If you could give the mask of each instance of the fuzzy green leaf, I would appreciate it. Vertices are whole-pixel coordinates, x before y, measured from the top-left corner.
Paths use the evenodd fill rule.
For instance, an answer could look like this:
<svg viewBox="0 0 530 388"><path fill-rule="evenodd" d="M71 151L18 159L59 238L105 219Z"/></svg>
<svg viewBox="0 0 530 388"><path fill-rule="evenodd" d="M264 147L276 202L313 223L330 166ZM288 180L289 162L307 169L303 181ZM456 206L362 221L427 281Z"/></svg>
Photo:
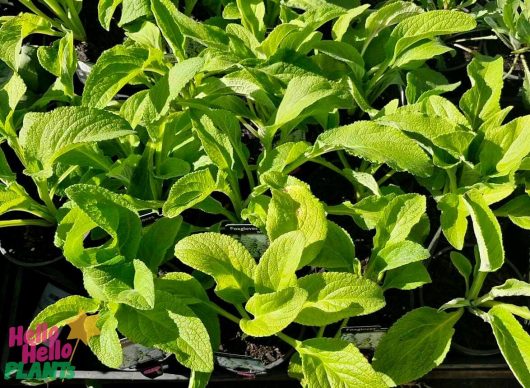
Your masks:
<svg viewBox="0 0 530 388"><path fill-rule="evenodd" d="M313 196L307 184L292 177L288 177L286 185L280 189L272 189L273 196L269 206L266 224L266 228L269 239L273 241L282 235L291 231L298 230L302 232L305 238L305 249L298 267L300 268L310 263L318 254L323 245L327 232L327 222L323 205L318 199Z"/></svg>
<svg viewBox="0 0 530 388"><path fill-rule="evenodd" d="M375 163L385 163L394 169L400 171L408 171L421 177L431 176L433 167L431 160L418 144L397 129L370 121L359 121L353 124L329 130L320 135L316 140L313 152L317 154L338 150L345 150L354 155Z"/></svg>
<svg viewBox="0 0 530 388"><path fill-rule="evenodd" d="M159 292L156 297L156 304L153 310L137 310L121 304L116 314L119 323L118 328L120 332L127 336L130 340L148 347L152 346L174 354L179 362L189 368L201 372L211 372L213 368L213 354L209 335L204 325L189 307L180 304L167 294Z"/></svg>
<svg viewBox="0 0 530 388"><path fill-rule="evenodd" d="M231 237L215 233L202 233L189 236L179 241L175 247L175 256L184 263L213 277L217 284L215 291L223 299L232 303L243 303L250 297L250 289L255 286L253 280L256 267L256 263L250 254L241 243Z"/></svg>
<svg viewBox="0 0 530 388"><path fill-rule="evenodd" d="M504 251L501 228L496 218L481 194L477 190L472 190L465 193L464 200L467 208L472 220L474 232L477 241L480 259L479 271L484 272L493 272L499 269L503 265L505 256Z"/></svg>
<svg viewBox="0 0 530 388"><path fill-rule="evenodd" d="M61 327L76 320L81 313L95 313L99 308L101 302L90 298L75 295L73 296L68 296L59 300L53 304L47 307L43 310L35 317L29 326L29 329L35 330L36 326L46 322L48 327Z"/></svg>
<svg viewBox="0 0 530 388"><path fill-rule="evenodd" d="M240 322L241 329L247 334L256 337L264 337L273 335L281 331L293 322L302 308L307 296L307 292L302 289L294 287L290 287L275 292L264 294L257 293L252 296L245 305L245 309L255 317L252 319L242 319Z"/></svg>
<svg viewBox="0 0 530 388"><path fill-rule="evenodd" d="M88 339L88 344L93 353L94 353L103 364L111 368L118 368L122 365L123 359L123 351L118 334L116 331L118 323L117 319L109 311L101 313L97 322L97 325L101 333Z"/></svg>
<svg viewBox="0 0 530 388"><path fill-rule="evenodd" d="M375 283L367 279L353 274L342 272L325 272L308 275L298 280L298 286L307 291L308 295L302 310L296 319L297 323L310 326L324 326L341 320L350 317L370 314L384 307L385 303L382 289Z"/></svg>
<svg viewBox="0 0 530 388"><path fill-rule="evenodd" d="M304 234L299 231L293 231L282 235L273 241L263 255L258 263L255 274L256 292L263 293L276 291L296 285L296 277L295 273L300 262L305 245L305 241Z"/></svg>
<svg viewBox="0 0 530 388"><path fill-rule="evenodd" d="M410 382L421 377L442 363L449 349L454 331L453 327L460 317L461 313L451 313L441 312L429 307L422 307L408 313L398 320L389 330L382 339L377 348L374 357L373 366L375 370L384 374L387 382L394 386Z"/></svg>
<svg viewBox="0 0 530 388"><path fill-rule="evenodd" d="M83 93L82 104L84 106L96 108L105 108L108 104L121 89L135 78L143 74L151 64L162 59L162 52L154 48L148 49L143 47L118 45L106 51L101 55L88 76Z"/></svg>
<svg viewBox="0 0 530 388"><path fill-rule="evenodd" d="M366 359L354 345L350 343L339 339L323 338L316 338L302 341L296 348L301 358L304 378L302 381L302 385L307 388L320 388L324 387L343 388L348 388L352 387L361 388L382 388L387 386L379 375L372 368Z"/></svg>
<svg viewBox="0 0 530 388"><path fill-rule="evenodd" d="M505 308L501 305L492 308L488 313L495 337L500 349L510 368L522 386L530 386L530 336L512 314Z"/></svg>
<svg viewBox="0 0 530 388"><path fill-rule="evenodd" d="M177 180L171 188L167 200L163 206L163 210L164 216L171 218L176 217L181 214L184 210L188 209L198 204L204 200L217 190L217 185L212 175L208 169L203 169L188 174Z"/></svg>
<svg viewBox="0 0 530 388"><path fill-rule="evenodd" d="M53 165L58 157L84 144L113 139L134 133L127 122L122 118L107 111L91 108L73 107L63 107L44 113L27 113L24 118L24 123L19 135L19 141L28 162L27 173L34 174L44 177L51 177Z"/></svg>

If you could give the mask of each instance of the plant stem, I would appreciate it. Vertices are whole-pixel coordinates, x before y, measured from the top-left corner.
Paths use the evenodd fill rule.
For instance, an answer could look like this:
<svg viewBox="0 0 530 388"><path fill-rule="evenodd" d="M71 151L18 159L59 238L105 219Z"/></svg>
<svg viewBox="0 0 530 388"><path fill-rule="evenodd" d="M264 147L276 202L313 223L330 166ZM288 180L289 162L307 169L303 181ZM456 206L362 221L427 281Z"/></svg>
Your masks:
<svg viewBox="0 0 530 388"><path fill-rule="evenodd" d="M342 329L344 329L347 325L349 321L349 318L345 318L341 323L340 326L337 331L334 337L335 338L340 338L340 337L342 333Z"/></svg>
<svg viewBox="0 0 530 388"><path fill-rule="evenodd" d="M381 178L377 181L378 185L382 185L384 183L393 176L396 172L397 171L392 170L387 173Z"/></svg>
<svg viewBox="0 0 530 388"><path fill-rule="evenodd" d="M478 296L482 288L484 282L488 274L488 272L481 272L479 271L473 280L473 282L470 288L467 298L469 300L475 300Z"/></svg>
<svg viewBox="0 0 530 388"><path fill-rule="evenodd" d="M47 182L48 181L44 180L36 179L35 182L37 186L39 196L46 205L46 206L52 215L55 216L57 212L57 208L55 206L49 194Z"/></svg>
<svg viewBox="0 0 530 388"><path fill-rule="evenodd" d="M325 326L321 326L318 331L317 336L319 338L323 337L325 332L326 326L324 325Z"/></svg>
<svg viewBox="0 0 530 388"><path fill-rule="evenodd" d="M38 226L49 227L53 226L53 224L45 220L39 219L15 219L13 220L0 220L0 228L6 227L25 226Z"/></svg>
<svg viewBox="0 0 530 388"><path fill-rule="evenodd" d="M240 305L235 305L236 308L242 317L246 319L250 319L249 315L248 314L244 308Z"/></svg>
<svg viewBox="0 0 530 388"><path fill-rule="evenodd" d="M78 35L79 40L86 41L87 39L85 30L77 12L74 5L73 0L66 0L66 5L67 5L71 20L72 25L76 31Z"/></svg>
<svg viewBox="0 0 530 388"><path fill-rule="evenodd" d="M300 342L300 341L297 340L280 332L275 334L276 336L294 348L296 348Z"/></svg>
<svg viewBox="0 0 530 388"><path fill-rule="evenodd" d="M346 156L345 151L341 150L337 152L337 153L342 164L343 164L344 168L351 169L351 166L348 161Z"/></svg>
<svg viewBox="0 0 530 388"><path fill-rule="evenodd" d="M220 315L233 322L238 325L239 325L240 319L234 315L228 312L216 304L212 302L207 302L205 304Z"/></svg>
<svg viewBox="0 0 530 388"><path fill-rule="evenodd" d="M31 0L19 0L21 4L22 4L31 11L35 14L39 16L47 21L55 28L60 29L61 25L47 15L43 13L40 9L35 6Z"/></svg>

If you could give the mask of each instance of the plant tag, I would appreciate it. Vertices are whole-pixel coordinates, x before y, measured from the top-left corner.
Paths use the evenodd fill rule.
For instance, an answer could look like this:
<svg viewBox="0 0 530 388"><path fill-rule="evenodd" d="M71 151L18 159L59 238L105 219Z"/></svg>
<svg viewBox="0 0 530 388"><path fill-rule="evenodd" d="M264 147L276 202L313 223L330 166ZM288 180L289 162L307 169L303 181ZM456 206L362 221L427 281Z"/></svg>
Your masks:
<svg viewBox="0 0 530 388"><path fill-rule="evenodd" d="M255 259L259 259L261 257L268 247L269 243L267 236L258 228L250 224L226 224L221 228L221 233L228 235L240 241Z"/></svg>
<svg viewBox="0 0 530 388"><path fill-rule="evenodd" d="M372 326L362 326L346 327L342 329L341 338L346 341L350 342L356 345L357 348L367 350L375 350L375 349L388 329L377 325Z"/></svg>
<svg viewBox="0 0 530 388"><path fill-rule="evenodd" d="M149 348L132 342L125 338L120 340L123 353L123 362L120 369L125 370L137 370L142 365L151 365L151 363L158 365L162 361L168 358L169 354L155 348Z"/></svg>
<svg viewBox="0 0 530 388"><path fill-rule="evenodd" d="M240 375L249 377L260 374L266 374L268 367L261 361L252 357L241 355L234 354L228 353L218 352L215 354L218 365L232 372L236 373Z"/></svg>

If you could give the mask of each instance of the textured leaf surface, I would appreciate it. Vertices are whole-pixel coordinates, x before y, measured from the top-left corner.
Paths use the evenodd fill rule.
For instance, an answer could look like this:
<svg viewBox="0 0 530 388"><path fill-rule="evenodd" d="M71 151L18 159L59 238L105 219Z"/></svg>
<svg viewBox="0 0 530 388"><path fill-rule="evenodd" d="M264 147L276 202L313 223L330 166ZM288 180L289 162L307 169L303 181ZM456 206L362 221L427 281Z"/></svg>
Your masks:
<svg viewBox="0 0 530 388"><path fill-rule="evenodd" d="M375 163L385 163L394 169L400 171L408 171L421 177L429 176L432 172L432 164L428 156L415 141L409 138L397 129L373 122L365 121L360 121L353 124L329 130L319 136L315 144L315 152L321 153L343 149L354 155Z"/></svg>
<svg viewBox="0 0 530 388"><path fill-rule="evenodd" d="M501 305L491 308L488 314L490 318L490 323L493 329L494 334L501 351L503 355L520 384L525 387L530 386L530 336L512 314Z"/></svg>
<svg viewBox="0 0 530 388"><path fill-rule="evenodd" d="M382 290L376 283L353 274L342 272L325 272L308 275L298 280L298 286L307 291L308 296L302 310L296 319L297 323L312 326L324 326L348 317L370 314L384 307L385 303Z"/></svg>
<svg viewBox="0 0 530 388"><path fill-rule="evenodd" d="M275 292L264 294L255 294L250 298L244 308L255 317L251 320L243 318L240 322L240 328L247 334L256 337L261 337L270 336L281 331L294 321L301 309L307 297L307 292L302 289L294 287L290 287Z"/></svg>
<svg viewBox="0 0 530 388"><path fill-rule="evenodd" d="M450 313L440 312L435 309L427 307L422 307L408 313L398 320L383 337L376 350L373 363L374 369L386 375L386 380L394 386L412 381L421 377L442 363L449 349L454 331L453 327L460 317L460 313Z"/></svg>
<svg viewBox="0 0 530 388"><path fill-rule="evenodd" d="M29 161L28 172L35 175L40 172L46 177L52 176L52 166L58 157L75 148L84 144L113 139L134 133L127 122L122 118L107 111L82 107L61 107L46 113L28 113L24 118L24 123L19 135L19 141Z"/></svg>
<svg viewBox="0 0 530 388"><path fill-rule="evenodd" d="M298 268L308 265L317 255L321 249L327 233L327 222L324 208L321 202L313 196L307 184L292 177L288 177L286 185L281 189L272 189L273 196L269 206L266 224L266 228L269 239L273 241L281 235L291 231L298 230L304 234L305 240L305 247L303 255Z"/></svg>
<svg viewBox="0 0 530 388"><path fill-rule="evenodd" d="M260 293L276 291L296 285L296 273L305 245L305 239L303 233L299 231L293 231L282 235L271 243L261 258L257 266L255 274L256 291Z"/></svg>
<svg viewBox="0 0 530 388"><path fill-rule="evenodd" d="M353 344L347 342L339 339L323 338L317 338L304 341L296 348L301 357L304 378L302 382L303 386L309 388L322 388L326 387L341 388L359 387L360 388L382 388L387 386L379 375L372 368L366 359Z"/></svg>
<svg viewBox="0 0 530 388"><path fill-rule="evenodd" d="M504 249L502 239L502 234L500 226L492 211L480 193L475 190L470 190L464 197L465 203L472 220L474 231L478 246L480 259L480 265L479 270L482 272L493 272L500 268L504 262Z"/></svg>
<svg viewBox="0 0 530 388"><path fill-rule="evenodd" d="M174 185L172 186L167 199L163 206L163 212L165 216L171 218L176 217L185 210L194 206L205 200L211 193L217 189L217 185L212 175L208 169L203 169L188 174L176 181Z"/></svg>
<svg viewBox="0 0 530 388"><path fill-rule="evenodd" d="M250 288L254 286L253 280L256 267L256 263L250 254L241 243L231 237L215 233L202 233L189 236L179 241L175 247L175 256L184 263L213 277L217 284L215 291L220 297L232 303L243 303L250 297Z"/></svg>
<svg viewBox="0 0 530 388"><path fill-rule="evenodd" d="M93 299L75 295L76 296L68 296L59 300L53 304L47 307L38 314L28 327L34 330L38 324L46 323L50 327L54 326L58 327L62 327L75 320L82 313L92 313L98 310L100 303Z"/></svg>
<svg viewBox="0 0 530 388"><path fill-rule="evenodd" d="M189 368L201 372L211 372L213 368L213 353L208 333L204 325L191 309L177 302L167 294L160 292L157 296L156 307L152 310L138 310L122 305L118 310L116 315L119 323L118 329L131 340L148 347L152 346L174 354L179 362Z"/></svg>

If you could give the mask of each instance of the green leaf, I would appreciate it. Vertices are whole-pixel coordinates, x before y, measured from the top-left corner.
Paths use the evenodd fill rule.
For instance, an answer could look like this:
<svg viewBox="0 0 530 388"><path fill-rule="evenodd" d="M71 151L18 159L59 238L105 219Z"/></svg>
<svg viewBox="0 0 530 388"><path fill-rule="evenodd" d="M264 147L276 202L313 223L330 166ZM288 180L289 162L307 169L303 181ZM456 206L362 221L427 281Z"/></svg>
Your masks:
<svg viewBox="0 0 530 388"><path fill-rule="evenodd" d="M149 8L150 0L122 0L122 8L121 17L118 26L122 27L127 24L135 21L138 19L146 17L151 16L150 6Z"/></svg>
<svg viewBox="0 0 530 388"><path fill-rule="evenodd" d="M526 282L516 279L507 279L504 284L497 286L493 287L487 294L480 298L480 303L493 300L499 297L522 296L530 297L530 284Z"/></svg>
<svg viewBox="0 0 530 388"><path fill-rule="evenodd" d="M205 151L208 156L216 166L216 167L229 173L231 173L234 168L234 151L232 144L228 135L219 130L211 119L206 115L202 115L199 120L192 120L194 133L200 140Z"/></svg>
<svg viewBox="0 0 530 388"><path fill-rule="evenodd" d="M523 116L515 119L505 125L491 128L486 131L479 155L480 165L481 171L485 174L500 175L502 176L507 175L517 170L521 164L523 159L530 153L530 123L530 116Z"/></svg>
<svg viewBox="0 0 530 388"><path fill-rule="evenodd" d="M374 247L373 256L379 253L378 252L389 244L395 244L406 240L414 226L418 224L422 216L426 211L426 197L416 194L405 194L392 199L385 208L382 216L376 226L377 233L374 237Z"/></svg>
<svg viewBox="0 0 530 388"><path fill-rule="evenodd" d="M40 64L48 71L58 78L54 84L53 88L57 90L63 90L66 95L73 97L74 95L74 77L77 67L77 56L74 45L74 37L71 32L66 34L63 38L54 42L51 47L39 46L37 53Z"/></svg>
<svg viewBox="0 0 530 388"><path fill-rule="evenodd" d="M392 127L369 121L359 121L353 124L326 131L317 138L312 154L320 154L337 150L343 150L374 163L385 163L397 171L408 171L417 176L426 177L432 174L433 167L429 157L416 142L405 135L399 130Z"/></svg>
<svg viewBox="0 0 530 388"><path fill-rule="evenodd" d="M260 161L258 171L262 175L270 171L285 172L286 169L289 170L288 166L291 164L303 159L305 154L310 148L308 143L301 141L299 142L288 142L280 145L270 150L265 150L265 157Z"/></svg>
<svg viewBox="0 0 530 388"><path fill-rule="evenodd" d="M168 294L158 292L156 298L156 304L154 310L137 310L121 304L116 314L119 323L118 327L119 331L132 341L148 347L155 347L167 352L173 353L181 364L193 370L201 372L211 372L213 368L213 354L209 335L204 325L189 307L180 304Z"/></svg>
<svg viewBox="0 0 530 388"><path fill-rule="evenodd" d="M373 175L363 172L359 172L349 169L345 170L346 175L350 177L353 181L366 188L375 195L380 196L381 192L378 184Z"/></svg>
<svg viewBox="0 0 530 388"><path fill-rule="evenodd" d="M450 260L457 270L463 277L465 281L466 287L466 292L469 288L469 282L471 275L473 271L473 267L470 261L465 256L458 252L452 251L450 254Z"/></svg>
<svg viewBox="0 0 530 388"><path fill-rule="evenodd" d="M379 196L374 195L368 196L353 205L351 202L347 201L339 205L327 207L328 211L333 214L346 215L351 216L356 224L361 228L365 230L370 230L374 229L379 221L383 216L384 210L394 196L392 193L391 195Z"/></svg>
<svg viewBox="0 0 530 388"><path fill-rule="evenodd" d="M136 257L141 260L150 268L155 271L157 270L159 266L165 262L169 257L173 256L173 248L182 224L182 217L171 218L173 219L163 217L150 226L144 233L141 239ZM171 256L167 255L171 252Z"/></svg>
<svg viewBox="0 0 530 388"><path fill-rule="evenodd" d="M408 104L412 104L418 102L422 102L430 107L433 105L435 109L445 108L442 104L441 108L438 104L429 104L429 98L444 93L452 91L458 87L460 83L449 84L445 76L438 72L426 67L422 67L408 73L405 92ZM465 119L455 106L452 107L456 110L458 116L462 116L465 123ZM444 117L443 113L434 115ZM445 101L441 97L438 101ZM456 124L461 124L457 120ZM428 114L432 112L424 112ZM430 114L431 118L434 114ZM423 110L427 110L425 107Z"/></svg>
<svg viewBox="0 0 530 388"><path fill-rule="evenodd" d="M167 201L163 205L163 215L170 218L176 217L185 210L193 207L206 199L213 192L217 190L217 185L212 175L208 169L203 169L188 174L176 181L170 190Z"/></svg>
<svg viewBox="0 0 530 388"><path fill-rule="evenodd" d="M82 105L87 107L100 108L105 108L107 105L123 87L145 72L148 68L156 62L161 60L163 55L161 51L153 48L149 49L138 46L131 46L117 45L102 54L92 69L88 77L84 88L82 100Z"/></svg>
<svg viewBox="0 0 530 388"><path fill-rule="evenodd" d="M464 245L466 232L468 227L468 223L467 219L468 213L463 197L457 194L449 193L441 197L438 201L438 208L441 212L440 220L443 234L451 245L460 251Z"/></svg>
<svg viewBox="0 0 530 388"><path fill-rule="evenodd" d="M305 241L304 234L299 231L293 231L282 235L272 242L261 258L256 268L255 276L256 292L263 293L281 290L296 285L296 271L300 262L305 245Z"/></svg>
<svg viewBox="0 0 530 388"><path fill-rule="evenodd" d="M327 112L332 110L328 105L324 106L322 100L333 95L335 91L332 85L329 81L322 77L306 75L308 76L296 77L291 80L288 85L281 103L277 110L274 122L272 126L264 129L267 141L271 141L277 129L295 120L300 121L304 118L313 114L318 108Z"/></svg>
<svg viewBox="0 0 530 388"><path fill-rule="evenodd" d="M512 222L518 226L525 229L530 229L530 195L521 195L516 197L499 208L494 211L494 214L498 217L509 217ZM1 173L0 178L1 180Z"/></svg>
<svg viewBox="0 0 530 388"><path fill-rule="evenodd" d="M117 329L118 321L110 311L105 312L100 314L97 322L97 326L100 330L100 334L89 338L88 340L88 344L93 353L94 353L103 364L111 368L119 368L123 362L123 350L116 329Z"/></svg>
<svg viewBox="0 0 530 388"><path fill-rule="evenodd" d="M365 4L360 6L349 9L345 14L340 16L335 22L332 28L332 32L334 40L338 41L342 40L351 24L355 19L366 11L370 6L369 4Z"/></svg>
<svg viewBox="0 0 530 388"><path fill-rule="evenodd" d="M215 48L222 50L226 50L228 45L228 37L224 31L217 27L196 21L180 12L174 4L169 0L151 0L151 7L157 22L164 36L168 41L175 55L181 57L183 53L183 47L184 37L187 37L205 46Z"/></svg>
<svg viewBox="0 0 530 388"><path fill-rule="evenodd" d="M12 211L30 211L40 207L27 193L22 186L15 182L11 182L6 185L0 182L0 215ZM13 180L14 176L12 176Z"/></svg>
<svg viewBox="0 0 530 388"><path fill-rule="evenodd" d="M313 196L308 185L301 181L289 176L287 179L287 183L282 189L272 189L273 196L269 206L266 224L266 228L268 236L271 242L286 233L296 230L301 231L305 238L305 249L298 267L300 268L310 263L318 254L323 245L327 232L327 222L324 208L321 202Z"/></svg>
<svg viewBox="0 0 530 388"><path fill-rule="evenodd" d="M443 362L449 349L454 331L453 327L461 315L462 311L451 313L441 312L429 307L421 307L406 314L395 323L383 337L376 350L374 357L373 366L375 370L384 374L387 382L394 386L406 383L418 379Z"/></svg>
<svg viewBox="0 0 530 388"><path fill-rule="evenodd" d="M530 337L514 316L506 309L501 305L492 308L488 313L495 337L500 349L510 368L522 386L530 386Z"/></svg>
<svg viewBox="0 0 530 388"><path fill-rule="evenodd" d="M372 368L366 359L353 344L339 339L323 338L316 338L302 341L296 348L302 360L302 367L304 378L302 385L308 388L319 388L323 387L344 388L356 387L361 388L382 388L387 386L382 379Z"/></svg>
<svg viewBox="0 0 530 388"><path fill-rule="evenodd" d="M202 68L204 64L204 60L201 58L190 58L192 59L185 60L174 65L165 76L160 79L149 91L149 98L153 106L157 116L149 118L153 121L166 114L170 107L171 102L175 100L184 88L196 75Z"/></svg>
<svg viewBox="0 0 530 388"><path fill-rule="evenodd" d="M121 4L123 0L98 0L98 19L101 25L105 30L109 31L112 19L113 16L117 7Z"/></svg>
<svg viewBox="0 0 530 388"><path fill-rule="evenodd" d="M256 269L256 263L250 254L241 243L231 237L215 233L202 233L189 236L179 241L175 247L175 256L185 264L190 266L213 277L217 284L215 292L223 299L233 304L245 302L250 296L250 289L254 287L253 279Z"/></svg>
<svg viewBox="0 0 530 388"><path fill-rule="evenodd" d="M432 281L428 271L422 263L418 262L414 262L398 268L386 272L384 279L383 288L384 291L393 288L403 290L412 290L429 283Z"/></svg>
<svg viewBox="0 0 530 388"><path fill-rule="evenodd" d="M351 237L345 230L333 222L328 220L327 225L328 230L324 244L317 257L311 263L312 266L330 269L343 269L358 274L360 273L360 262L355 256L355 246Z"/></svg>
<svg viewBox="0 0 530 388"><path fill-rule="evenodd" d="M17 73L13 73L7 82L2 84L0 90L0 134L2 136L3 126L12 115L17 106L24 96L26 94L27 88L22 78Z"/></svg>
<svg viewBox="0 0 530 388"><path fill-rule="evenodd" d="M89 185L78 184L69 187L66 191L67 195L78 207L79 211L75 208L61 221L62 225L58 231L59 236L64 234L64 241L63 251L66 258L79 268L103 263L120 255L131 261L135 256L139 245L141 233L141 223L139 217L128 202L121 196L101 187ZM112 238L111 243L102 247L92 248L84 248L83 244L87 233L96 227L100 227ZM84 216L79 215L80 210Z"/></svg>
<svg viewBox="0 0 530 388"><path fill-rule="evenodd" d="M75 295L59 299L58 301L42 310L33 320L29 326L29 329L35 330L38 325L46 323L49 328L54 327L62 327L76 320L81 313L95 313L99 308L101 302L90 298Z"/></svg>
<svg viewBox="0 0 530 388"><path fill-rule="evenodd" d="M113 139L132 134L134 133L127 122L118 116L106 111L89 108L73 107L63 107L44 113L29 113L25 115L24 122L19 134L19 141L28 162L27 173L46 178L51 176L53 165L58 157L84 144Z"/></svg>
<svg viewBox="0 0 530 388"><path fill-rule="evenodd" d="M170 294L178 299L182 304L189 305L196 305L204 302L208 302L208 297L205 290L199 281L191 275L181 272L169 272L160 277L155 279L155 287L157 291L163 291Z"/></svg>
<svg viewBox="0 0 530 388"><path fill-rule="evenodd" d="M368 43L384 29L387 27L397 24L403 20L419 13L423 10L414 3L406 1L395 1L387 4L383 4L380 8L376 10L367 17L365 23L365 28L368 39Z"/></svg>
<svg viewBox="0 0 530 388"><path fill-rule="evenodd" d="M409 48L419 42L425 39L432 39L438 36L445 35L472 30L476 27L475 19L470 15L457 11L436 10L423 13L409 17L399 23L392 32L385 48L392 63Z"/></svg>
<svg viewBox="0 0 530 388"><path fill-rule="evenodd" d="M244 27L252 32L257 39L261 41L263 38L266 28L264 21L265 14L266 10L264 1L260 0L235 0L241 16L241 22Z"/></svg>
<svg viewBox="0 0 530 388"><path fill-rule="evenodd" d="M370 274L373 274L375 279L384 272L416 262L424 260L430 257L430 253L427 249L423 248L421 244L408 240L404 240L396 243L387 243L383 249L379 250L375 256L371 258L368 268L370 269Z"/></svg>
<svg viewBox="0 0 530 388"><path fill-rule="evenodd" d="M436 41L428 41L424 42L420 42L413 46L397 57L393 65L395 68L406 69L417 68L421 64L428 60L451 51L454 50Z"/></svg>
<svg viewBox="0 0 530 388"><path fill-rule="evenodd" d="M472 220L474 232L478 246L480 261L479 272L493 272L499 269L504 262L504 249L502 239L502 234L500 226L492 211L488 206L482 195L475 190L470 190L465 194L464 199L467 208Z"/></svg>
<svg viewBox="0 0 530 388"><path fill-rule="evenodd" d="M211 373L201 372L196 371L192 370L191 373L190 380L188 386L188 388L205 388L207 385L210 379Z"/></svg>
<svg viewBox="0 0 530 388"><path fill-rule="evenodd" d="M17 71L20 65L20 56L23 39L32 34L38 33L49 34L52 32L50 22L40 16L29 13L22 13L17 16L11 18L3 23L0 27L0 59L8 65L12 70Z"/></svg>
<svg viewBox="0 0 530 388"><path fill-rule="evenodd" d="M379 310L385 306L382 289L375 283L362 277L347 272L324 272L307 275L298 280L298 286L307 291L308 296L299 315L296 319L297 323L310 326L324 326L341 320L345 318L369 314Z"/></svg>
<svg viewBox="0 0 530 388"><path fill-rule="evenodd" d="M478 56L471 61L467 68L468 74L471 80L472 87L468 91L464 93L460 101L460 108L465 114L473 129L478 129L486 120L500 111L500 107L499 103L503 84L503 57L491 58L483 56Z"/></svg>
<svg viewBox="0 0 530 388"><path fill-rule="evenodd" d="M252 319L243 318L240 322L240 326L244 333L254 337L264 337L273 335L281 331L294 321L301 309L307 297L307 292L302 289L294 287L290 287L275 292L263 294L257 293L252 296L245 305L245 309L255 317Z"/></svg>
<svg viewBox="0 0 530 388"><path fill-rule="evenodd" d="M155 301L155 293L153 275L141 260L134 260L133 262L121 263L87 268L83 268L84 285L89 294L95 298L103 301L126 304L139 310L149 310L153 308Z"/></svg>
<svg viewBox="0 0 530 388"><path fill-rule="evenodd" d="M7 185L8 184L14 182L16 178L16 174L12 171L6 158L4 153L0 148L0 182L1 182Z"/></svg>

